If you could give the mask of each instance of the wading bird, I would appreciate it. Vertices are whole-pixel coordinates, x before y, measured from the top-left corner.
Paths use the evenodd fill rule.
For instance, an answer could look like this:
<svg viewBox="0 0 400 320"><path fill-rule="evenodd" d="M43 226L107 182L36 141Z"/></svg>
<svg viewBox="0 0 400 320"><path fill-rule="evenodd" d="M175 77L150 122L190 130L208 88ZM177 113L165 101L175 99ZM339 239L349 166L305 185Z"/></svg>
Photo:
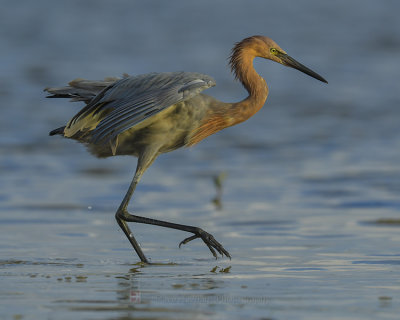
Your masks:
<svg viewBox="0 0 400 320"><path fill-rule="evenodd" d="M193 146L205 138L223 129L245 121L261 109L267 98L269 90L265 81L253 68L253 58L259 57L275 61L283 65L297 69L314 78L326 83L325 79L287 55L273 40L264 36L251 36L235 44L230 57L230 67L235 76L243 85L248 92L248 97L237 103L224 103L200 92L215 85L215 81L209 76L197 73L187 72L153 73L135 76L125 76L121 78L107 78L103 81L92 81L80 79L73 80L67 87L44 89L55 98L70 98L74 101L84 101L87 105L75 115L66 125L51 131L49 135L61 135L66 138L76 140L86 145L92 154L101 158L119 155L131 155L138 158L136 171L126 194L115 215L117 221L143 263L149 263L136 240L127 223L131 222L148 224L185 231L194 234L183 240L179 246L198 238L202 239L216 259L217 252L230 258L230 254L224 248L212 235L197 227L167 222L130 214L127 209L130 200L143 174L160 154L169 152L181 147Z"/></svg>

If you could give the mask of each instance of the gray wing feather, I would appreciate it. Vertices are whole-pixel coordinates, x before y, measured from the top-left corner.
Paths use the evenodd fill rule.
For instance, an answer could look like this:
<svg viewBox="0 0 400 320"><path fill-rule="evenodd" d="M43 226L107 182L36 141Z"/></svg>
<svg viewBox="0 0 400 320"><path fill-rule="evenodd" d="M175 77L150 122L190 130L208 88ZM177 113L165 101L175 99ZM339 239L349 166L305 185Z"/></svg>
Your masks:
<svg viewBox="0 0 400 320"><path fill-rule="evenodd" d="M70 82L68 86L63 87L49 88L45 88L44 91L46 91L50 94L47 98L69 98L73 101L83 101L86 103L88 103L97 95L103 90L122 78L114 77L108 77L103 80L94 80L76 79ZM128 77L128 75L124 74L124 77Z"/></svg>
<svg viewBox="0 0 400 320"><path fill-rule="evenodd" d="M98 112L105 109L113 109L102 120L92 132L92 136L93 142L105 142L115 139L117 135L134 126L153 115L175 104L188 99L198 94L202 91L215 85L215 81L209 76L197 73L181 72L173 72L169 73L154 73L125 78L116 82L101 92L85 109L81 114L76 115L76 119L81 115L94 111Z"/></svg>

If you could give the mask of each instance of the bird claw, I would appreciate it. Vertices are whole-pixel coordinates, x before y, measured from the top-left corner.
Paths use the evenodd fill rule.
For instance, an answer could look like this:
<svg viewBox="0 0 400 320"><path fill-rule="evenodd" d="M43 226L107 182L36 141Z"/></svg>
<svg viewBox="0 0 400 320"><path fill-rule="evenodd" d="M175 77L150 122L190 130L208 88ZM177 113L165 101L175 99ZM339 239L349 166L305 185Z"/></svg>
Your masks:
<svg viewBox="0 0 400 320"><path fill-rule="evenodd" d="M193 236L187 238L180 242L179 247L180 249L181 245L182 245L187 243L200 237L207 246L211 252L213 256L217 259L218 257L216 251L222 256L224 256L224 255L230 259L231 259L231 257L229 253L223 247L212 235L199 228L198 229L194 234Z"/></svg>

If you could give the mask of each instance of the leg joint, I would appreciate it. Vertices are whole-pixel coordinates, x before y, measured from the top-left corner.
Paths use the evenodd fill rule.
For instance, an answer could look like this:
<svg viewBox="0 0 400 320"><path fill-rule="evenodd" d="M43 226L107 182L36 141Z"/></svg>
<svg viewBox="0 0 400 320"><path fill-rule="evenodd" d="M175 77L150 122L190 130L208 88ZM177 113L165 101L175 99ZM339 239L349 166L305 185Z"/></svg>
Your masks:
<svg viewBox="0 0 400 320"><path fill-rule="evenodd" d="M126 210L119 208L115 214L115 217L117 221L120 220L126 220L126 218L128 214L128 212Z"/></svg>

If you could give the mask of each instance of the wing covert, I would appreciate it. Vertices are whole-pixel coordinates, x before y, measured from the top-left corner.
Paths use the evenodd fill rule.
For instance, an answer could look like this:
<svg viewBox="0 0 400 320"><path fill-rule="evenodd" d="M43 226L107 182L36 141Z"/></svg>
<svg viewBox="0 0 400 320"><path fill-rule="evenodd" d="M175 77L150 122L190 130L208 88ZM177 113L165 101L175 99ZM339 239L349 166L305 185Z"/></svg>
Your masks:
<svg viewBox="0 0 400 320"><path fill-rule="evenodd" d="M105 116L100 120L95 128L91 131L93 142L102 142L113 141L119 134L143 121L149 117L175 104L191 98L206 89L216 85L213 78L204 74L185 72L171 72L169 73L153 73L136 76L127 77L117 81L105 89L100 93L79 113L71 120L68 126L72 126L83 118L92 116L105 111Z"/></svg>

